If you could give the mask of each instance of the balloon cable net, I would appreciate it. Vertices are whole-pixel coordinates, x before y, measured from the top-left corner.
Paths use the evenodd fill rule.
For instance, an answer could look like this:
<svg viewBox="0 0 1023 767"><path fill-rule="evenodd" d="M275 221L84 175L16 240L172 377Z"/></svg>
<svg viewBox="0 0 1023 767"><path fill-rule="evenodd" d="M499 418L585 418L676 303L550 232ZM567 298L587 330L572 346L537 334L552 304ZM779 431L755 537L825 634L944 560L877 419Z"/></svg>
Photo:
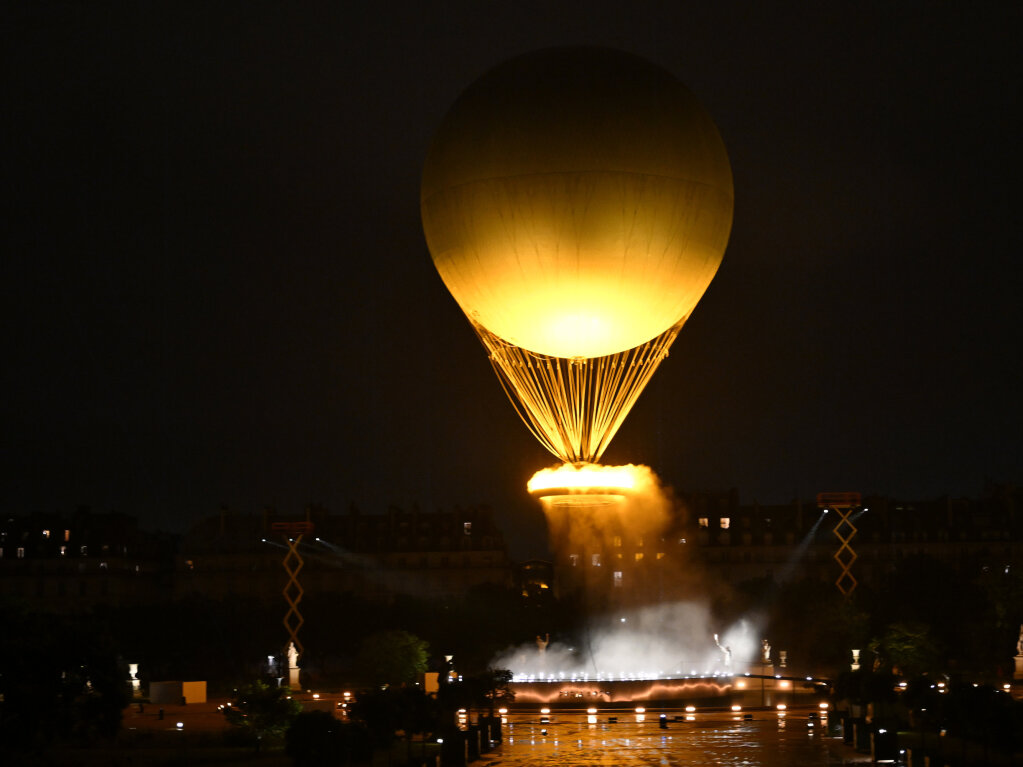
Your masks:
<svg viewBox="0 0 1023 767"><path fill-rule="evenodd" d="M476 323L472 325L489 353L491 363L519 416L544 447L565 462L598 462L600 458L669 349L687 318L645 344L613 355L591 358L560 358L533 353L508 343Z"/></svg>

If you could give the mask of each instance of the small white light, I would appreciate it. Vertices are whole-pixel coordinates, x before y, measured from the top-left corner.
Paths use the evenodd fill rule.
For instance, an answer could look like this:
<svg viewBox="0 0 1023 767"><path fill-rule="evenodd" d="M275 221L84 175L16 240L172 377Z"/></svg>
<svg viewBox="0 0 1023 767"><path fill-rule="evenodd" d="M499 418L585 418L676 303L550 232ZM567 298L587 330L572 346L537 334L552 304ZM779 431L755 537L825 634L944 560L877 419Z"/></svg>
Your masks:
<svg viewBox="0 0 1023 767"><path fill-rule="evenodd" d="M786 704L782 703L776 705L776 707L778 711L785 711L787 708Z"/></svg>
<svg viewBox="0 0 1023 767"><path fill-rule="evenodd" d="M731 711L736 712L742 711L741 710L741 705L735 704L731 706Z"/></svg>
<svg viewBox="0 0 1023 767"><path fill-rule="evenodd" d="M697 708L693 705L687 705L684 710L688 713L695 712Z"/></svg>
<svg viewBox="0 0 1023 767"><path fill-rule="evenodd" d="M635 709L635 713L640 714L645 713L645 708L643 707L636 707Z"/></svg>
<svg viewBox="0 0 1023 767"><path fill-rule="evenodd" d="M178 730L182 730L184 726L184 723L182 722L178 722L177 721L176 726Z"/></svg>

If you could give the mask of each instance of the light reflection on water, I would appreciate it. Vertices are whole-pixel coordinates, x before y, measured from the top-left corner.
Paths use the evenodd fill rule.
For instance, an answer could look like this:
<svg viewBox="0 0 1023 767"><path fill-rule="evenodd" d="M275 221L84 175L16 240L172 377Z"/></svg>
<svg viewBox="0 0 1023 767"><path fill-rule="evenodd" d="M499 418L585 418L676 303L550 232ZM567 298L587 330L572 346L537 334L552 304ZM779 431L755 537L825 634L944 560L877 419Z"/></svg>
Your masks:
<svg viewBox="0 0 1023 767"><path fill-rule="evenodd" d="M863 757L844 750L841 738L828 737L818 728L809 728L805 719L765 716L752 721L736 721L730 718L695 721L670 721L667 729L660 729L657 721L587 724L584 717L567 717L541 725L522 720L505 729L505 742L496 750L484 756L484 762L503 767L524 767L537 764L587 767L591 765L658 765L662 767L689 765L720 765L724 767L759 767L824 766Z"/></svg>

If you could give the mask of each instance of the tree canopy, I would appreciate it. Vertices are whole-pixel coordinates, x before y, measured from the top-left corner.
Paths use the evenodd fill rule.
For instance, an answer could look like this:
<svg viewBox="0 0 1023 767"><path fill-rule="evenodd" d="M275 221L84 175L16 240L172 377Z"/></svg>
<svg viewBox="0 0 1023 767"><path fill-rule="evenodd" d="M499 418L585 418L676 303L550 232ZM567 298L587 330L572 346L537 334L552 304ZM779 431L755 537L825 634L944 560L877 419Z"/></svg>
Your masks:
<svg viewBox="0 0 1023 767"><path fill-rule="evenodd" d="M363 641L359 656L359 668L366 681L375 685L399 685L412 683L427 670L428 652L428 643L411 633L401 630L387 630L370 635Z"/></svg>

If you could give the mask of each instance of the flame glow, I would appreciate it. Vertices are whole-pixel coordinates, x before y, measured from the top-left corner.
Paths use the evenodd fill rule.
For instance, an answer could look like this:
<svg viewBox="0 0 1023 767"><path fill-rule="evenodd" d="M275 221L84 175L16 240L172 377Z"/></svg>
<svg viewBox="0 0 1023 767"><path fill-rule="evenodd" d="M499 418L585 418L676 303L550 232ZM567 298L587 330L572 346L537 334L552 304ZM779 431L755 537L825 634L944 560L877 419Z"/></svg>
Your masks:
<svg viewBox="0 0 1023 767"><path fill-rule="evenodd" d="M619 492L636 490L643 482L643 468L631 465L615 466L583 463L579 464L566 464L553 468L546 468L539 471L527 482L527 489L531 494L553 489L584 493L595 490L613 490Z"/></svg>

